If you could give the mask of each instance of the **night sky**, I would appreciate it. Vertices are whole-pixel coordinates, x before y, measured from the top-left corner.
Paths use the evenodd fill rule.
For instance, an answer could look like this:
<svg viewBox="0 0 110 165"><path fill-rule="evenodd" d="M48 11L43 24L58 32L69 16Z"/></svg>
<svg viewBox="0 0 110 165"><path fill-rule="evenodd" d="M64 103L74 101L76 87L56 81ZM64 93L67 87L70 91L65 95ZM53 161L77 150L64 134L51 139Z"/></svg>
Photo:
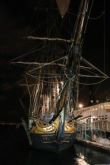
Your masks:
<svg viewBox="0 0 110 165"><path fill-rule="evenodd" d="M70 38L74 26L74 22L76 14L76 10L80 1L71 1L70 7L67 13L63 19L62 19L60 15L55 1L49 0L3 0L0 5L0 101L1 105L0 112L0 119L4 120L9 118L18 119L20 115L25 114L26 110L26 107L23 108L20 102L23 99L24 102L23 93L24 89L19 87L18 83L22 77L25 68L21 68L10 63L11 60L19 56L24 55L30 52L39 47L39 43L35 41L25 39L25 37L29 35L42 36L46 36L50 35L50 37L54 36L55 37ZM83 50L82 51L82 56L87 59L102 70L110 76L110 69L109 65L110 55L110 20L110 0L94 0L93 6L84 38ZM89 90L92 89L95 97L100 99L105 100L105 96L110 97L110 88L109 84L110 80L108 78L104 83L91 87L81 87L81 92L80 101L84 102L85 105L87 105L87 99L89 95ZM58 50L62 51L63 46ZM83 95L86 90L87 95ZM26 95L25 98L26 101Z"/></svg>

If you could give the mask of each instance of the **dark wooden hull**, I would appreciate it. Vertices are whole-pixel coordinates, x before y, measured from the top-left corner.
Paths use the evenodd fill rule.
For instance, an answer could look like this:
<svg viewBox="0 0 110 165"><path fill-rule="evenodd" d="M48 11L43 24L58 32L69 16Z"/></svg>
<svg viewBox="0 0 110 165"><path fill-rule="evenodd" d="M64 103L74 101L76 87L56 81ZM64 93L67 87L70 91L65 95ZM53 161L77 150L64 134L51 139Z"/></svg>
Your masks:
<svg viewBox="0 0 110 165"><path fill-rule="evenodd" d="M67 133L69 134L65 134L64 136L65 137L59 140L57 139L55 134L39 134L41 135L37 134L31 134L32 146L33 148L46 150L54 152L58 152L63 151L67 149L68 149L74 145L75 141L75 133L73 134Z"/></svg>

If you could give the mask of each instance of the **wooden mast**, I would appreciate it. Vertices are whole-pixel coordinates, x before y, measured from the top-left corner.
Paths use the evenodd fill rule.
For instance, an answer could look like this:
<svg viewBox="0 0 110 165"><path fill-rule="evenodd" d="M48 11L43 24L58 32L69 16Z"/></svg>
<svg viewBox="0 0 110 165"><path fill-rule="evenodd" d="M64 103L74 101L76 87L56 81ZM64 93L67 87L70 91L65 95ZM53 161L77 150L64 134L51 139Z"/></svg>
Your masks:
<svg viewBox="0 0 110 165"><path fill-rule="evenodd" d="M67 75L69 75L68 80L69 82L70 80L72 85L72 89L73 95L74 95L76 99L76 103L77 105L78 96L78 91L77 93L78 88L77 84L78 84L79 65L80 61L81 45L83 36L85 29L89 16L92 4L92 0L81 0L81 1L77 17L74 29L74 34L72 39L73 41L70 47L68 54L67 67L66 65L67 71ZM64 103L59 110L59 112L53 116L49 123L51 123L57 118L59 114L62 110L64 106L66 99L66 97L62 96L63 97L58 101L61 102L63 98L63 103ZM66 88L64 86L64 90L67 90L67 85ZM76 104L75 107L74 108L78 107L77 106ZM67 93L65 92L63 91L63 93ZM68 82L67 84L69 84Z"/></svg>

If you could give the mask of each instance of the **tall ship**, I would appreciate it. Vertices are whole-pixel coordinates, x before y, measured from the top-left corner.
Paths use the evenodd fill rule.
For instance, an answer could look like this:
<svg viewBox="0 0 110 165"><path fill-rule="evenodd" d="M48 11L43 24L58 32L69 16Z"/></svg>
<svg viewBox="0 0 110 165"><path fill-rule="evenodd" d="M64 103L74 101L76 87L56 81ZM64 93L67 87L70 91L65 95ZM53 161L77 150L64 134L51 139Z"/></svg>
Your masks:
<svg viewBox="0 0 110 165"><path fill-rule="evenodd" d="M91 78L96 77L98 78L98 73L104 80L108 77L81 56L82 48L83 38L93 3L93 0L80 0L78 10L75 21L73 30L70 38L62 38L55 34L51 35L52 27L47 31L50 33L49 37L43 36L43 31L40 37L36 36L27 36L27 39L34 40L40 46L34 55L31 54L27 61L13 61L16 63L26 66L25 75L24 77L25 81L24 85L28 91L29 97L29 101L28 122L22 120L23 125L26 131L29 143L32 147L39 149L43 149L57 152L64 150L74 145L74 142L76 134L76 120L81 116L74 113L78 108L79 79L81 77ZM61 17L62 22L69 8L70 3L73 3L69 0L66 1L62 0L56 0L56 3L59 9ZM91 76L85 75L84 70L90 70L90 67L98 72L97 76L91 72L93 74ZM84 67L81 63L86 65Z"/></svg>

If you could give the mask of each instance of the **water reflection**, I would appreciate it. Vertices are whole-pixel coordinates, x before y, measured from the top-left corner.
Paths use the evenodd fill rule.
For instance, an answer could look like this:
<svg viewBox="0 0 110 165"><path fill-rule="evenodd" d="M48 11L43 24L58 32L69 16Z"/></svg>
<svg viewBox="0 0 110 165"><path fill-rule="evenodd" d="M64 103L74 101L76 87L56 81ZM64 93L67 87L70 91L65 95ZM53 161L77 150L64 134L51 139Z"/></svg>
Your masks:
<svg viewBox="0 0 110 165"><path fill-rule="evenodd" d="M44 151L33 150L28 148L20 147L20 148L14 144L14 145L7 142L6 144L6 141L3 145L3 142L0 146L0 164L3 165L9 165L7 164L16 165L86 165L105 164L110 164L110 156L105 153L88 148L83 146L75 145L75 148L71 148L71 149L62 153L55 153Z"/></svg>
<svg viewBox="0 0 110 165"><path fill-rule="evenodd" d="M90 164L91 165L100 164L108 164L106 165L110 164L110 158L108 153L105 153L99 150L94 150L96 149L89 148L85 146L76 145L75 148L77 155L77 157L82 158L84 160L86 164L84 164L84 165L88 164L86 165Z"/></svg>
<svg viewBox="0 0 110 165"><path fill-rule="evenodd" d="M87 160L83 152L82 153L79 146L77 146L74 148L71 148L70 150L62 152L63 153L56 153L41 151L34 150L30 150L30 152L28 154L27 158L28 158L25 165L89 165L88 158ZM76 154L76 149L74 149L77 148L77 152Z"/></svg>
<svg viewBox="0 0 110 165"><path fill-rule="evenodd" d="M79 155L79 156L76 157L76 164L79 165L88 165L90 164L86 162L88 161L86 161L84 156L81 152Z"/></svg>
<svg viewBox="0 0 110 165"><path fill-rule="evenodd" d="M75 150L73 148L69 150L61 153L56 153L41 151L31 150L28 155L28 159L25 165L73 165L73 164L77 165L76 159L74 159L76 156Z"/></svg>

